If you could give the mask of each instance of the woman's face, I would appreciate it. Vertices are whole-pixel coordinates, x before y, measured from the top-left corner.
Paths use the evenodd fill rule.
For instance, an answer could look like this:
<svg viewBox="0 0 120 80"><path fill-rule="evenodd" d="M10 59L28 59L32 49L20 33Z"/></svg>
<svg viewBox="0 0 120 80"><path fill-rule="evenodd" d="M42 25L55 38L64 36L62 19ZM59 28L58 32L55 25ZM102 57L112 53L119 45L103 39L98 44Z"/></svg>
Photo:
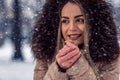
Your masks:
<svg viewBox="0 0 120 80"><path fill-rule="evenodd" d="M83 13L79 6L73 3L68 2L63 8L61 12L61 24L62 24L61 28L63 37L65 40L66 41L72 42L73 43L78 46L79 45L83 43L84 41L84 35L85 23L84 19L85 20Z"/></svg>

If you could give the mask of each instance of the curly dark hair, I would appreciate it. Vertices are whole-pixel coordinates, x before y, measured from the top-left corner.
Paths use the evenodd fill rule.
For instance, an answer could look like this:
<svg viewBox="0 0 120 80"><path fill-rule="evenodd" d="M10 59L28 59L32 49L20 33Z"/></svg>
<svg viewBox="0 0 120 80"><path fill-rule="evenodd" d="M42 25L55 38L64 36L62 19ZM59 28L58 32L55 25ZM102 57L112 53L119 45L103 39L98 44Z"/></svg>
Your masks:
<svg viewBox="0 0 120 80"><path fill-rule="evenodd" d="M52 60L54 56L56 47L57 45L57 39L58 31L60 20L60 14L62 9L67 2L76 3L80 3L80 4L83 8L85 12L84 12L87 16L89 28L89 49L90 55L91 57L94 62L106 61L107 62L117 59L117 58L119 54L119 48L117 40L117 34L116 27L113 16L112 8L111 4L108 3L103 0L47 0L43 7L42 11L36 24L33 32L32 41L32 46L33 52L35 56L37 59L48 60Z"/></svg>

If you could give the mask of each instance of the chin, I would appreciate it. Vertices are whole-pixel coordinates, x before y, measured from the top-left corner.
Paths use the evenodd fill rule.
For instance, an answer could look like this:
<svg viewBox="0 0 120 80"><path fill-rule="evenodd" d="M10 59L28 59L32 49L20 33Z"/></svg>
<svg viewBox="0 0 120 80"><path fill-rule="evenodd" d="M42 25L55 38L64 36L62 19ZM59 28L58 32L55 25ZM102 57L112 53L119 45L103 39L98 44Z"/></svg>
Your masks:
<svg viewBox="0 0 120 80"><path fill-rule="evenodd" d="M77 42L73 42L73 44L75 44L77 46L82 45L84 43Z"/></svg>
<svg viewBox="0 0 120 80"><path fill-rule="evenodd" d="M77 47L79 44L80 43L74 42L74 43Z"/></svg>
<svg viewBox="0 0 120 80"><path fill-rule="evenodd" d="M78 45L82 45L83 43L83 41L75 40L73 43L78 46Z"/></svg>

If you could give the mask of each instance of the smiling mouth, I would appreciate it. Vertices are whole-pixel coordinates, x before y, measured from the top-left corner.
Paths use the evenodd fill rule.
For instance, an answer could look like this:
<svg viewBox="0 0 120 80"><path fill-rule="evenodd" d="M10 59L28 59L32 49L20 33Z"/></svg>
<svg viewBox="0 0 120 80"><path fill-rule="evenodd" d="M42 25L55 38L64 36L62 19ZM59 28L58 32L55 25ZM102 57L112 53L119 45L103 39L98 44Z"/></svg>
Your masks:
<svg viewBox="0 0 120 80"><path fill-rule="evenodd" d="M77 40L80 36L81 38L81 34L70 34L72 35L68 35L69 39L73 40Z"/></svg>

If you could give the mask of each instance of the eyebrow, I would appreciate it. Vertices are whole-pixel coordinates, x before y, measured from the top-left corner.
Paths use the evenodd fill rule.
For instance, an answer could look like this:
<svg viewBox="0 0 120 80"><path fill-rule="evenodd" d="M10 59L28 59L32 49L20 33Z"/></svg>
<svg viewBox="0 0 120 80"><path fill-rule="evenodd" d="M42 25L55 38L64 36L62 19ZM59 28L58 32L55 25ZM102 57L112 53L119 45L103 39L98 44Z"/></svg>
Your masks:
<svg viewBox="0 0 120 80"><path fill-rule="evenodd" d="M70 19L68 17L64 16L62 17L60 18Z"/></svg>
<svg viewBox="0 0 120 80"><path fill-rule="evenodd" d="M84 15L78 15L73 18L77 18L82 16ZM69 17L63 16L61 18L69 19Z"/></svg>
<svg viewBox="0 0 120 80"><path fill-rule="evenodd" d="M84 15L78 15L73 18L75 18L82 17Z"/></svg>

